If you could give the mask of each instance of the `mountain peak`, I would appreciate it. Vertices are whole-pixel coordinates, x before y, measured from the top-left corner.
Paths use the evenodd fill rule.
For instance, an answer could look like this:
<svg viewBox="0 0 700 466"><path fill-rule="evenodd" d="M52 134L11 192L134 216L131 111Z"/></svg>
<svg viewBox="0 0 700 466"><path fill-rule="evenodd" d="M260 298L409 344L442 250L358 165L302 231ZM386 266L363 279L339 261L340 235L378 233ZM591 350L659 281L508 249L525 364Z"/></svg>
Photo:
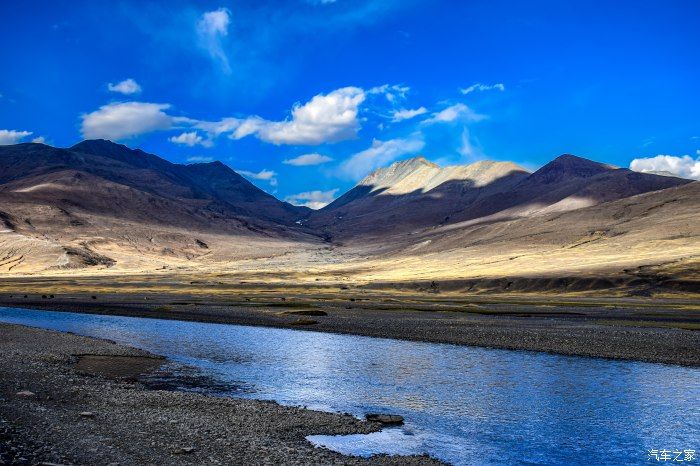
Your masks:
<svg viewBox="0 0 700 466"><path fill-rule="evenodd" d="M98 151L101 152L108 152L113 153L117 151L123 152L125 151L132 152L132 149L124 145L105 139L90 139L88 140L84 140L70 147L69 150L79 152L94 153Z"/></svg>
<svg viewBox="0 0 700 466"><path fill-rule="evenodd" d="M367 175L364 179L360 181L359 185L370 186L388 186L394 184L407 177L421 171L432 171L441 169L438 165L431 162L421 156L395 162L388 166L380 168Z"/></svg>
<svg viewBox="0 0 700 466"><path fill-rule="evenodd" d="M84 140L68 149L72 151L108 158L123 162L136 167L163 170L169 170L173 167L172 163L155 155L147 153L140 149L132 149L124 145L108 140L102 139Z"/></svg>
<svg viewBox="0 0 700 466"><path fill-rule="evenodd" d="M597 162L584 158L570 154L562 154L532 174L530 178L545 183L552 183L574 178L587 178L616 169L616 167L610 165Z"/></svg>
<svg viewBox="0 0 700 466"><path fill-rule="evenodd" d="M186 166L191 167L200 167L219 168L223 167L228 168L230 168L218 160L213 160L215 161L207 161L199 162L187 163Z"/></svg>
<svg viewBox="0 0 700 466"><path fill-rule="evenodd" d="M402 166L409 166L413 167L426 166L437 168L440 166L432 162L431 162L422 156L417 156L415 157L395 162L390 165L390 167L397 166L395 167Z"/></svg>

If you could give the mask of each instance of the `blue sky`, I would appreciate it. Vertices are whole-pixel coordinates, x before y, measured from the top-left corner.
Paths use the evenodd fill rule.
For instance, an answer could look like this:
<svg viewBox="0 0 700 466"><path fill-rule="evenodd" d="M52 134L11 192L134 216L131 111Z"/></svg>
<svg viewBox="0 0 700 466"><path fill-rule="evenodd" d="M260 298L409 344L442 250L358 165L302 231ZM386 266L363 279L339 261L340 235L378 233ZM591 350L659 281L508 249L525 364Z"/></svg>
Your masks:
<svg viewBox="0 0 700 466"><path fill-rule="evenodd" d="M249 177L257 185L281 198L317 206L348 189L371 169L418 154L442 164L467 163L481 159L510 160L532 169L565 152L627 167L636 158L648 169L683 170L686 176L700 175L700 91L700 1L531 1L458 1L404 0L185 1L173 0L165 2L18 2L4 6L0 22L3 70L0 77L0 144L38 139L57 146L69 146L84 138L103 137L144 149L178 163L220 160Z"/></svg>

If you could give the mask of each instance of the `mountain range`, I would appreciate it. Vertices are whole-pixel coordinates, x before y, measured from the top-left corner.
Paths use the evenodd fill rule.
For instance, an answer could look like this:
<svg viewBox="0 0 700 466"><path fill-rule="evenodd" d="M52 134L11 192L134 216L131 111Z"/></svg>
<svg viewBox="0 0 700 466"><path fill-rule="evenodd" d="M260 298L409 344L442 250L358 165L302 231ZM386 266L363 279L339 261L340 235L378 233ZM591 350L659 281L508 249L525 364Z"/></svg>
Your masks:
<svg viewBox="0 0 700 466"><path fill-rule="evenodd" d="M496 279L503 277L630 274L629 270L650 270L691 281L697 279L700 196L700 183L670 176L632 172L565 153L533 173L510 162L482 161L467 165L441 167L421 157L400 161L371 173L350 190L319 211L292 205L269 195L220 162L185 165L171 163L155 155L104 140L89 140L64 149L35 143L0 146L0 273L142 273L179 270L267 271L289 276L304 273L315 278L349 276L364 282L441 279Z"/></svg>
<svg viewBox="0 0 700 466"><path fill-rule="evenodd" d="M464 166L450 166L442 168L420 157L392 164L369 175L351 190L323 209L310 215L309 225L316 229L327 230L343 237L352 237L370 232L379 233L417 229L482 218L491 220L517 218L559 211L566 211L689 183L689 181L677 178L633 172L566 154L558 157L532 174L513 163L482 161Z"/></svg>

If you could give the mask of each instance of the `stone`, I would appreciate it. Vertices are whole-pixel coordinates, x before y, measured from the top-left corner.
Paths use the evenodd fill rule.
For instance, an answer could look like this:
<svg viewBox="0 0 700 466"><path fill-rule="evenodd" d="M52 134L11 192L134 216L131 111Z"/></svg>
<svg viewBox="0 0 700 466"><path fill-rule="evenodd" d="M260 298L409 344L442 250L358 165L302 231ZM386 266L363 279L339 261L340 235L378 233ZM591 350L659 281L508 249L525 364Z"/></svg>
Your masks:
<svg viewBox="0 0 700 466"><path fill-rule="evenodd" d="M95 417L95 414L92 412L84 411L86 412L81 412L80 411L79 416L87 418L91 418Z"/></svg>
<svg viewBox="0 0 700 466"><path fill-rule="evenodd" d="M399 415L386 414L374 413L370 413L365 416L366 420L372 422L378 422L385 425L400 425L404 423L404 418Z"/></svg>
<svg viewBox="0 0 700 466"><path fill-rule="evenodd" d="M33 392L26 390L22 391L20 391L16 393L17 396L24 397L33 397L37 395Z"/></svg>

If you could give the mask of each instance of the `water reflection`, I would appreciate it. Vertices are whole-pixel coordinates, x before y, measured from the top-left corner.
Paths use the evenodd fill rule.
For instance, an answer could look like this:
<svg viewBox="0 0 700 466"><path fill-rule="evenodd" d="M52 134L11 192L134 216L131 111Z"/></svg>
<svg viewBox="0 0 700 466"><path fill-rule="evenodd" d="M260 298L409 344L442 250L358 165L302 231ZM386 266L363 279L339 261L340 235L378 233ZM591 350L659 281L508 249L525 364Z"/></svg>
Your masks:
<svg viewBox="0 0 700 466"><path fill-rule="evenodd" d="M309 437L313 442L348 454L367 455L375 453L427 453L454 464L608 464L646 464L649 448L697 449L700 436L700 371L692 368L412 342L292 330L0 308L0 320L110 339L171 357L173 361L196 368L196 372L175 365L176 388L262 399L361 416L368 412L389 412L405 416L407 425L367 436Z"/></svg>

